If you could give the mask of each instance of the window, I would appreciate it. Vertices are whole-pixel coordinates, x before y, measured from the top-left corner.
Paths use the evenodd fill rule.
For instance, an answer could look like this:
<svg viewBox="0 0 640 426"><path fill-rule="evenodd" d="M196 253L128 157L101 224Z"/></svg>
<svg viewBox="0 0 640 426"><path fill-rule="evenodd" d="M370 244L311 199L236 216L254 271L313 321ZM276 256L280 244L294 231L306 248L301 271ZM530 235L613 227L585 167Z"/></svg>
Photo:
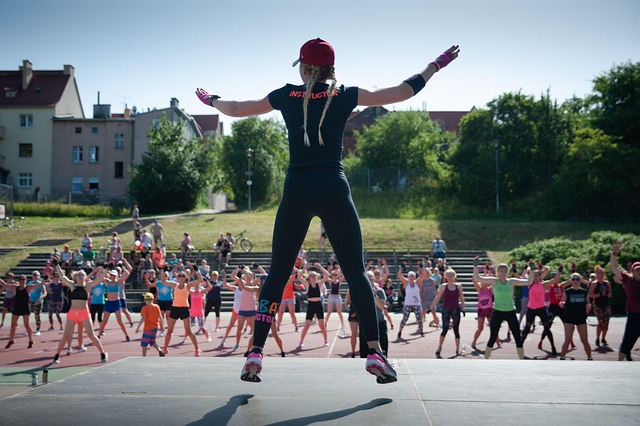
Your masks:
<svg viewBox="0 0 640 426"><path fill-rule="evenodd" d="M99 191L99 178L89 178L89 191L94 193Z"/></svg>
<svg viewBox="0 0 640 426"><path fill-rule="evenodd" d="M98 127L92 127L92 134L98 134Z"/></svg>
<svg viewBox="0 0 640 426"><path fill-rule="evenodd" d="M83 189L83 178L81 177L73 177L72 180L72 192L77 193L81 193Z"/></svg>
<svg viewBox="0 0 640 426"><path fill-rule="evenodd" d="M124 134L122 133L116 133L115 136L115 148L118 149L124 149Z"/></svg>
<svg viewBox="0 0 640 426"><path fill-rule="evenodd" d="M83 147L81 146L74 146L73 149L73 163L82 163L83 159Z"/></svg>
<svg viewBox="0 0 640 426"><path fill-rule="evenodd" d="M82 128L80 127L75 127L75 133L77 134L81 134L82 132Z"/></svg>
<svg viewBox="0 0 640 426"><path fill-rule="evenodd" d="M18 187L25 188L33 187L32 186L32 174L30 173L19 173L18 178Z"/></svg>
<svg viewBox="0 0 640 426"><path fill-rule="evenodd" d="M115 167L114 168L114 178L123 178L124 168L124 164L122 161L118 161L114 163Z"/></svg>
<svg viewBox="0 0 640 426"><path fill-rule="evenodd" d="M19 157L29 158L33 156L33 145L29 143L25 143L23 144L19 144Z"/></svg>
<svg viewBox="0 0 640 426"><path fill-rule="evenodd" d="M91 146L93 147L90 147L89 160L90 163L98 163L99 161L99 147L95 146Z"/></svg>
<svg viewBox="0 0 640 426"><path fill-rule="evenodd" d="M33 126L33 115L31 114L20 114L20 127L23 128L32 128Z"/></svg>

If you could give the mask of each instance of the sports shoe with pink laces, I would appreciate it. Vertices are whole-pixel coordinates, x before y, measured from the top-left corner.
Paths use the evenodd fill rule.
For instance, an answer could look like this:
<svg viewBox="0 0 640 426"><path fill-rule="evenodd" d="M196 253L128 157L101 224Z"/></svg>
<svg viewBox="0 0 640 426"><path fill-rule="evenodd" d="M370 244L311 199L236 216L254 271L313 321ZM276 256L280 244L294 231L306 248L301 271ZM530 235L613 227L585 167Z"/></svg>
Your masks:
<svg viewBox="0 0 640 426"><path fill-rule="evenodd" d="M262 367L262 350L258 348L253 348L247 357L245 364L242 370L241 376L241 380L251 382L260 382L261 380L260 374Z"/></svg>
<svg viewBox="0 0 640 426"><path fill-rule="evenodd" d="M365 366L367 372L376 376L376 380L378 384L383 384L395 382L397 381L397 376L396 372L382 353L375 349L370 349L367 358Z"/></svg>

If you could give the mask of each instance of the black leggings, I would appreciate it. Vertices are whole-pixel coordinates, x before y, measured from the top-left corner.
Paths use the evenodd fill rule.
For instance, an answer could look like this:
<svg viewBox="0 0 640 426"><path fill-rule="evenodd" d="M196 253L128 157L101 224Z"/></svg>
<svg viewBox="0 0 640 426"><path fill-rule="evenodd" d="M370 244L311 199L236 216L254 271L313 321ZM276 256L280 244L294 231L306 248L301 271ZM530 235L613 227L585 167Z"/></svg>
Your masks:
<svg viewBox="0 0 640 426"><path fill-rule="evenodd" d="M627 315L627 319L623 336L622 341L620 345L619 352L627 355L631 354L633 347L637 341L640 336L640 313L632 313L628 312Z"/></svg>
<svg viewBox="0 0 640 426"><path fill-rule="evenodd" d="M258 304L258 312L255 323L254 345L263 348L281 300L284 288L290 276L300 248L307 233L312 218L317 216L322 220L343 274L348 284L352 303L359 319L361 330L367 341L378 341L379 335L373 292L364 268L362 236L358 215L352 200L349 185L343 173L333 169L315 169L299 171L290 169L285 180L283 196L275 220L272 244L272 261L268 276L261 289Z"/></svg>
<svg viewBox="0 0 640 426"><path fill-rule="evenodd" d="M446 308L442 307L442 327L441 336L446 336L449 328L449 324L452 319L453 321L453 329L454 335L456 339L460 339L459 327L460 323L461 315L461 309L459 308L451 309L453 308Z"/></svg>
<svg viewBox="0 0 640 426"><path fill-rule="evenodd" d="M204 312L204 317L206 318L212 310L213 310L216 316L216 317L220 317L221 299L207 299Z"/></svg>
<svg viewBox="0 0 640 426"><path fill-rule="evenodd" d="M543 324L544 330L541 336L541 339L548 337L553 349L555 347L554 342L553 335L551 331L551 322L549 316L547 312L546 307L540 307L542 308L534 309L528 308L526 315L526 324L523 330L522 337L523 342L525 341L528 335L535 320L535 316L538 316Z"/></svg>
<svg viewBox="0 0 640 426"><path fill-rule="evenodd" d="M103 321L104 304L90 304L90 310L92 322L95 324L96 322L96 316L99 324Z"/></svg>
<svg viewBox="0 0 640 426"><path fill-rule="evenodd" d="M486 346L492 348L497 338L500 327L503 321L507 322L516 343L516 347L521 348L523 345L519 328L519 324L515 310L506 312L502 311L494 310L490 322L490 337Z"/></svg>

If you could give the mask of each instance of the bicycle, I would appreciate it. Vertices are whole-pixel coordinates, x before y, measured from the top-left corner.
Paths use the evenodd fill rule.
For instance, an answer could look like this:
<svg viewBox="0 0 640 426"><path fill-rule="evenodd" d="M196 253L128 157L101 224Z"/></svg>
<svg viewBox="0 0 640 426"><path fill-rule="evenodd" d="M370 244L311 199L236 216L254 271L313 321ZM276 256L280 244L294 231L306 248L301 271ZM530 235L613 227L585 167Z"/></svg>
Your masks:
<svg viewBox="0 0 640 426"><path fill-rule="evenodd" d="M252 243L248 238L244 236L246 229L241 232L235 235L236 243L236 245L239 245L242 249L243 251L247 253L251 251L253 247Z"/></svg>
<svg viewBox="0 0 640 426"><path fill-rule="evenodd" d="M22 226L22 222L23 223L25 218L23 217L18 218L20 219L19 223L15 222L13 217L7 217L1 220L0 221L0 227L4 227L5 226L13 231L14 230L21 230Z"/></svg>

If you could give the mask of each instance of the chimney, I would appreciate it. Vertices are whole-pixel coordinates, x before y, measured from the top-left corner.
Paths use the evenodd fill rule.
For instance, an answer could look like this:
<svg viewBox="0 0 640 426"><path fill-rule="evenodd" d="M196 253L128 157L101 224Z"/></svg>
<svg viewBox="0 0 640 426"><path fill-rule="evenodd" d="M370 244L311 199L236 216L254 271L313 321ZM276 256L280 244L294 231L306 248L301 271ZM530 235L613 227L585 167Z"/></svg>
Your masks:
<svg viewBox="0 0 640 426"><path fill-rule="evenodd" d="M71 65L64 65L64 69L63 74L66 75L70 75L72 78L74 75L74 67Z"/></svg>
<svg viewBox="0 0 640 426"><path fill-rule="evenodd" d="M22 90L27 90L31 81L33 76L32 63L28 60L23 60L23 65L19 67L20 72L21 70L22 76Z"/></svg>
<svg viewBox="0 0 640 426"><path fill-rule="evenodd" d="M177 98L171 98L170 105L173 108L179 108L179 102Z"/></svg>

